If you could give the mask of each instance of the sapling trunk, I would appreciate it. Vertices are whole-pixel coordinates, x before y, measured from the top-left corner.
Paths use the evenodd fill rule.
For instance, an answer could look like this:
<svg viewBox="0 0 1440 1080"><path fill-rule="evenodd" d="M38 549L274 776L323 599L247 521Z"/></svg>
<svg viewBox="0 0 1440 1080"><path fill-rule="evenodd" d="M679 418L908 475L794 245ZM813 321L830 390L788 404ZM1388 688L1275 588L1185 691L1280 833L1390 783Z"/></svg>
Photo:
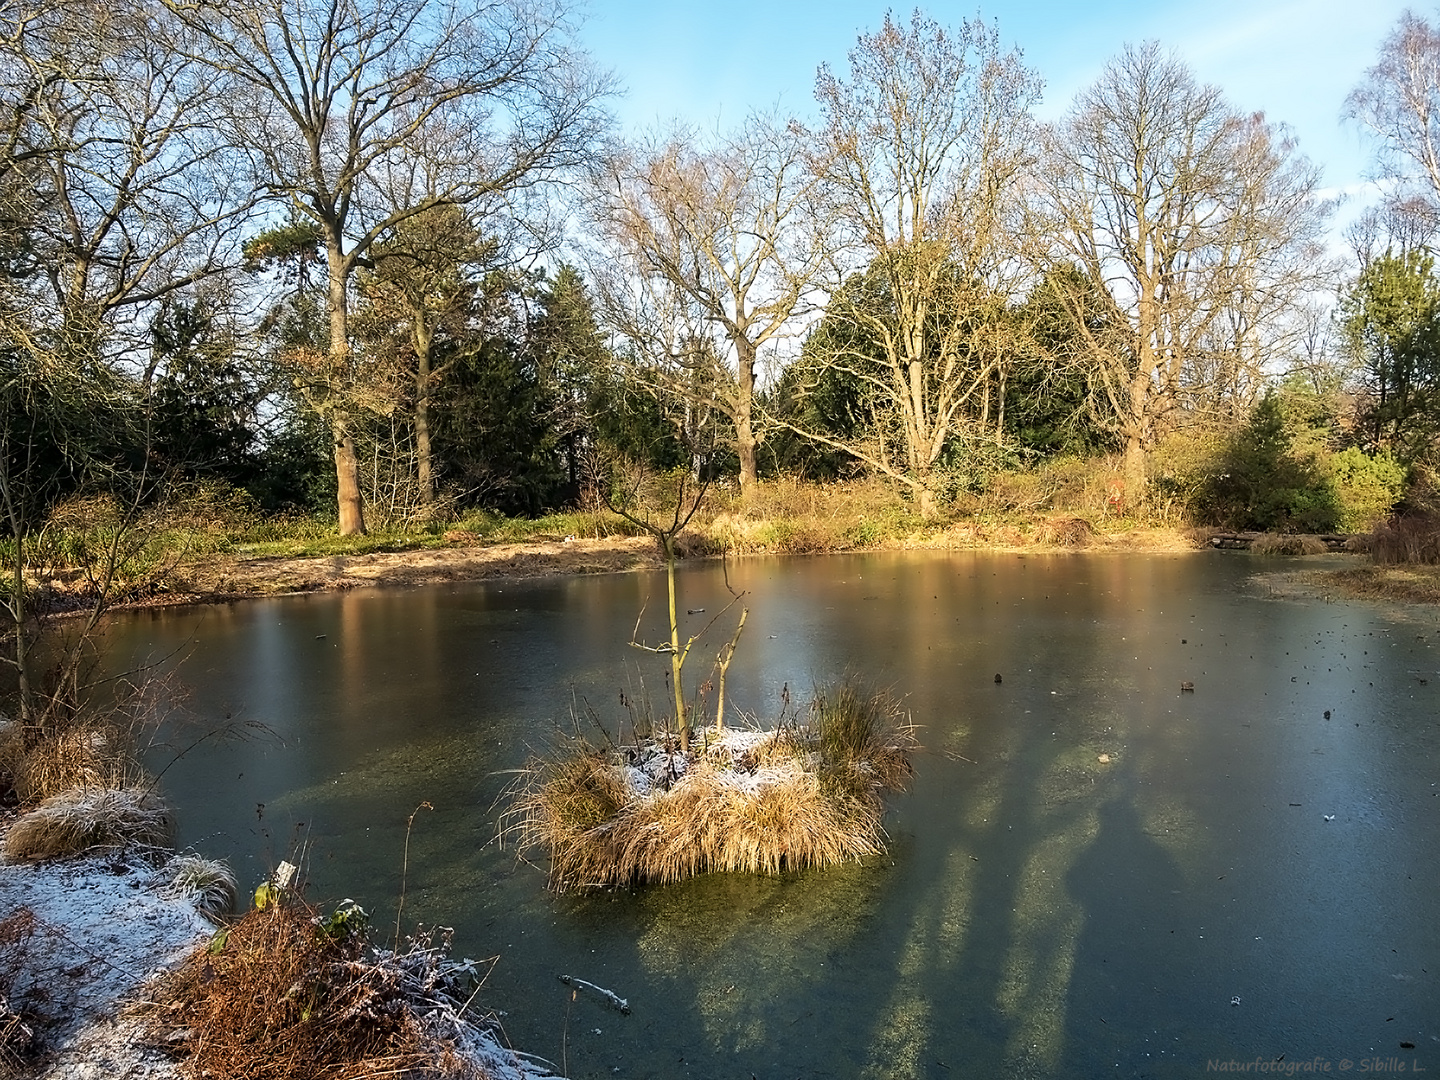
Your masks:
<svg viewBox="0 0 1440 1080"><path fill-rule="evenodd" d="M724 722L726 675L748 616L748 608L742 608L736 631L731 640L722 650L717 661L718 671L718 688L715 732L718 736L723 730Z"/></svg>
<svg viewBox="0 0 1440 1080"><path fill-rule="evenodd" d="M682 672L685 655L680 648L676 598L675 569L676 558L673 545L673 535L667 533L662 540L666 558L671 646L672 680L677 730L680 736L682 752L689 752L690 727L682 689Z"/></svg>

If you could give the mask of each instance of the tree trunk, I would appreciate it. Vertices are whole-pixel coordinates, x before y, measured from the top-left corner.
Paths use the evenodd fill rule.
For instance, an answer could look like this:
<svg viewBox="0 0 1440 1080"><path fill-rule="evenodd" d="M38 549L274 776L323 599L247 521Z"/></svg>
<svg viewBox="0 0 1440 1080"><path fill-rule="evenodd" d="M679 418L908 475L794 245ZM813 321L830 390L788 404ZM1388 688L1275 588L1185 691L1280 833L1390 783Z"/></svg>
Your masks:
<svg viewBox="0 0 1440 1080"><path fill-rule="evenodd" d="M665 534L661 540L666 560L669 610L670 650L672 673L672 686L677 729L679 734L682 752L688 753L691 733L689 719L684 699L682 681L684 654L680 649L676 599L675 570L676 556L673 543L673 534Z"/></svg>
<svg viewBox="0 0 1440 1080"><path fill-rule="evenodd" d="M928 480L918 488L918 498L920 511L922 518L927 521L934 521L940 517L937 497Z"/></svg>
<svg viewBox="0 0 1440 1080"><path fill-rule="evenodd" d="M427 325L422 331L423 317L422 313L416 318L416 328L413 338L417 358L416 395L414 414L418 483L420 500L428 516L433 509L436 497L436 491L433 473L431 439L428 417L431 374L431 345L433 338Z"/></svg>
<svg viewBox="0 0 1440 1080"><path fill-rule="evenodd" d="M28 650L28 609L26 597L24 574L26 563L26 539L17 526L15 533L15 547L9 606L9 612L12 616L15 638L15 663L18 679L18 697L19 719L22 726L31 725L34 717L32 687L30 675L32 662Z"/></svg>
<svg viewBox="0 0 1440 1080"><path fill-rule="evenodd" d="M1146 497L1147 471L1147 452L1140 436L1132 433L1127 437L1124 455L1125 489L1124 496L1127 505L1137 509L1143 506Z"/></svg>
<svg viewBox="0 0 1440 1080"><path fill-rule="evenodd" d="M736 437L736 447L740 470L739 477L742 498L748 498L754 489L758 476L756 457L756 440L754 436L752 418L753 406L755 354L747 341L740 347L737 366Z"/></svg>
<svg viewBox="0 0 1440 1080"><path fill-rule="evenodd" d="M330 358L331 376L339 385L343 394L349 387L351 358L348 334L348 306L347 297L348 267L342 254L338 234L327 237L328 294L327 303L330 326ZM348 409L343 405L332 416L331 425L334 438L334 457L336 468L339 533L343 536L366 534L356 452L349 428Z"/></svg>
<svg viewBox="0 0 1440 1080"><path fill-rule="evenodd" d="M420 500L428 516L433 510L436 498L436 491L433 473L431 443L428 416L428 397L419 397L416 402L414 419L416 435L417 473Z"/></svg>
<svg viewBox="0 0 1440 1080"><path fill-rule="evenodd" d="M366 533L358 471L358 462L352 437L341 421L335 421L332 426L337 483L339 533L343 536L362 535Z"/></svg>

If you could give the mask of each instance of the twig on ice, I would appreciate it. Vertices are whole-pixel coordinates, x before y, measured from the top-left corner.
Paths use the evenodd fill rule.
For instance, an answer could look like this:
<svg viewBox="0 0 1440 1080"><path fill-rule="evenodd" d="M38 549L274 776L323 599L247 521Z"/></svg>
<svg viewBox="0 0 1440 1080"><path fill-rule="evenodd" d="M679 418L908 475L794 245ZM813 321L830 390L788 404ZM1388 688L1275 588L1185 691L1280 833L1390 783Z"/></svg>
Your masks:
<svg viewBox="0 0 1440 1080"><path fill-rule="evenodd" d="M629 1015L631 1011L627 1000L604 988L584 980L568 975L562 974L558 976L560 982L579 990L587 990L599 995L608 1004L624 1015Z"/></svg>

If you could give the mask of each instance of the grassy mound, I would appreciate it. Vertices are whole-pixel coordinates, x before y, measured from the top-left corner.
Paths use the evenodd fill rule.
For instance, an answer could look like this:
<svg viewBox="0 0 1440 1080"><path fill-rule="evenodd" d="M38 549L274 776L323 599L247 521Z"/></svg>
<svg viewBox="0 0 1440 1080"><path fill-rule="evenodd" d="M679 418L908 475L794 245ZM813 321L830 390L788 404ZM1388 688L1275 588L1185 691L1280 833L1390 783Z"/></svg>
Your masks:
<svg viewBox="0 0 1440 1080"><path fill-rule="evenodd" d="M725 730L695 741L687 755L665 737L614 750L584 746L532 766L507 815L522 850L542 848L550 853L550 885L556 890L670 882L706 872L780 873L858 860L885 851L883 820L885 793L903 789L912 772L908 757L915 747L914 730L896 701L886 695L864 694L849 684L815 695L807 724L783 725L772 732Z"/></svg>
<svg viewBox="0 0 1440 1080"><path fill-rule="evenodd" d="M169 843L173 828L173 820L169 808L154 792L133 788L77 788L46 799L35 809L16 820L5 837L5 853L11 859L38 859L60 857L99 847L149 846L160 847Z"/></svg>
<svg viewBox="0 0 1440 1080"><path fill-rule="evenodd" d="M288 892L250 912L158 982L140 1013L154 1035L179 1049L188 1075L273 1080L323 1076L330 1080L407 1076L471 1080L550 1074L502 1048L491 1032L463 1014L478 984L471 963L451 964L429 934L413 940L403 954L370 948L364 911L347 901L327 917Z"/></svg>

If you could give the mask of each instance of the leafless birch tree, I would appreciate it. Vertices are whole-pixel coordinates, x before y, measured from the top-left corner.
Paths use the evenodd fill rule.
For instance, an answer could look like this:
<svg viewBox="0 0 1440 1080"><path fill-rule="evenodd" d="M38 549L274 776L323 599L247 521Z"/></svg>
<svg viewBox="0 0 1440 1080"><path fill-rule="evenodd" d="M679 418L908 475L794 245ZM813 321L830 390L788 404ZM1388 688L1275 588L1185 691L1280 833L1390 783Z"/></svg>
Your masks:
<svg viewBox="0 0 1440 1080"><path fill-rule="evenodd" d="M1382 45L1379 58L1345 100L1344 115L1360 124L1376 142L1378 179L1388 183L1383 215L1389 218L1403 240L1417 231L1424 240L1433 237L1440 210L1440 34L1426 19L1407 10Z"/></svg>

